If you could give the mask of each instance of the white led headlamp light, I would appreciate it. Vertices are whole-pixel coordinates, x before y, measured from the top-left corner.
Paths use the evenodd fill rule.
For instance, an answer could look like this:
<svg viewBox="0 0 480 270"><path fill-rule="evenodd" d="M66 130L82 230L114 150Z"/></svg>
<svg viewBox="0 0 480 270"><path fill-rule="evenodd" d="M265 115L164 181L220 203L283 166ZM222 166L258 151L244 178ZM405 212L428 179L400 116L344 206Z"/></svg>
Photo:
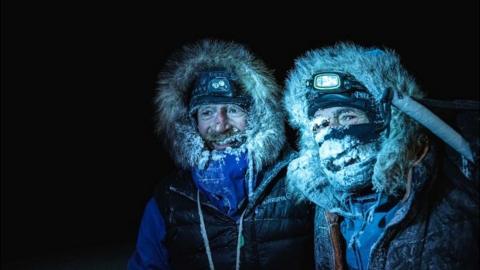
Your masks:
<svg viewBox="0 0 480 270"><path fill-rule="evenodd" d="M344 73L336 72L321 72L316 74L315 74L311 80L307 80L307 87L312 88L320 93L328 94L349 92L354 90L357 91L367 91L367 89L361 84L352 76Z"/></svg>

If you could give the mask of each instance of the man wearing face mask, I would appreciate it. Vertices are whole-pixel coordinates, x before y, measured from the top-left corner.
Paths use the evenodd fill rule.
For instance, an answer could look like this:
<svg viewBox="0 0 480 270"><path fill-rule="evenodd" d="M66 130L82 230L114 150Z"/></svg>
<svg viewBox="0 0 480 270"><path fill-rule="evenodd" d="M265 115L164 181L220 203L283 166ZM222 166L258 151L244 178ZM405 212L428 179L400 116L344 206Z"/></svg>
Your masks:
<svg viewBox="0 0 480 270"><path fill-rule="evenodd" d="M433 116L431 112L413 100L422 98L423 94L413 79L400 64L399 58L393 51L362 47L352 44L340 43L335 46L308 52L295 61L295 67L288 75L284 103L289 113L290 123L300 130L300 157L290 163L287 177L290 188L299 196L316 203L315 226L315 256L317 269L478 269L479 251L478 230L479 222L478 193L475 187L475 168L478 164L478 156L473 154L468 144L454 131ZM447 147L422 126L423 125L462 154L456 155L464 161L465 168L459 168L445 153Z"/></svg>
<svg viewBox="0 0 480 270"><path fill-rule="evenodd" d="M289 198L284 179L288 163L297 156L286 143L284 132L283 116L279 103L279 89L270 71L243 46L235 43L210 40L203 40L194 44L185 46L167 62L165 69L160 75L156 103L158 110L158 131L163 136L178 169L160 183L152 198L147 204L140 228L136 249L129 261L129 269L313 269L313 241L312 212L307 204L297 204Z"/></svg>

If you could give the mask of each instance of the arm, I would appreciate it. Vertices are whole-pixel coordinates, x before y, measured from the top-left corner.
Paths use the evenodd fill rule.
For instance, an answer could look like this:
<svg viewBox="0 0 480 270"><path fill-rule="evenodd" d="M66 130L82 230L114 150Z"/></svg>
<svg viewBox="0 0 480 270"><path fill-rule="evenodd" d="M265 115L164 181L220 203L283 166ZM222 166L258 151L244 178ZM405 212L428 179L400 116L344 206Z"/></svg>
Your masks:
<svg viewBox="0 0 480 270"><path fill-rule="evenodd" d="M137 240L136 249L130 258L128 264L128 269L131 270L158 269L170 269L168 263L168 252L164 244L166 233L166 229L164 220L160 212L154 199L150 199L146 206L140 227Z"/></svg>

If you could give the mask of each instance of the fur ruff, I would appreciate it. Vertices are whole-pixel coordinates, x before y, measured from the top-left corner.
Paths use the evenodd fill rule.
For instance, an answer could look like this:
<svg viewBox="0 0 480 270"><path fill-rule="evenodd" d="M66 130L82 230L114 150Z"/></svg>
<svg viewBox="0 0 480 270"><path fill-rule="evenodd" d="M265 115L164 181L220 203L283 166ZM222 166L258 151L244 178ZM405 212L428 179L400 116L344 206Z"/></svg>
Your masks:
<svg viewBox="0 0 480 270"><path fill-rule="evenodd" d="M327 209L342 208L343 197L336 193L329 184L318 165L318 147L315 142L307 112L308 105L306 81L319 71L324 71L328 70L349 73L366 86L377 102L381 100L385 90L391 88L403 94L415 97L420 97L424 95L414 80L401 65L399 56L393 51L389 49L371 48L362 47L351 43L339 43L331 47L308 51L303 56L296 59L294 68L289 72L286 82L286 91L284 99L284 105L287 110L290 124L295 128L299 129L301 135L299 139L300 157L290 163L287 177L290 189L301 199L306 198ZM387 194L398 194L406 189L408 172L416 158L425 145L426 137L419 124L393 107L390 125L390 133L387 138L384 131L381 135L380 150L374 168L372 182L374 190Z"/></svg>
<svg viewBox="0 0 480 270"><path fill-rule="evenodd" d="M236 73L243 89L252 97L253 103L249 112L246 133L247 137L245 146L254 163L254 167L258 171L270 164L277 158L285 142L284 121L284 114L281 109L280 90L274 79L272 71L268 69L263 62L258 59L242 45L236 43L216 40L202 40L196 43L184 46L167 61L165 67L159 75L157 93L155 101L157 112L157 129L177 165L186 169L196 166L203 167L212 155L197 130L195 121L188 112L188 100L190 93L190 85L199 72L208 68L221 66L232 72Z"/></svg>

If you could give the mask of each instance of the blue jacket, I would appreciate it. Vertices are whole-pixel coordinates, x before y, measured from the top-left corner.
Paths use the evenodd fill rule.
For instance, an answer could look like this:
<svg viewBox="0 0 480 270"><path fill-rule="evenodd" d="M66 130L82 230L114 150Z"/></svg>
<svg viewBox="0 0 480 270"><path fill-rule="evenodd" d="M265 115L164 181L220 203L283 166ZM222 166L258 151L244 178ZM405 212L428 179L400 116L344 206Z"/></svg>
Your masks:
<svg viewBox="0 0 480 270"><path fill-rule="evenodd" d="M128 270L153 269L170 269L168 262L168 251L165 245L166 228L164 218L162 217L154 199L152 198L147 203L141 223L138 235L136 248L128 263Z"/></svg>

